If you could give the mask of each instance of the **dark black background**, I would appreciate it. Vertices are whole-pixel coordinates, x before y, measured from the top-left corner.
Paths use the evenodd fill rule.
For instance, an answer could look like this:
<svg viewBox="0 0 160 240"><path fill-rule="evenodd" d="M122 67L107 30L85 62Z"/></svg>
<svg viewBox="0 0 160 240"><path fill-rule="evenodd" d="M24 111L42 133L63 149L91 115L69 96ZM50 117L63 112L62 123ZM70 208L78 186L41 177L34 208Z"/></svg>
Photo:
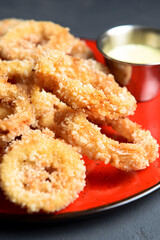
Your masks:
<svg viewBox="0 0 160 240"><path fill-rule="evenodd" d="M78 36L88 38L86 37L95 39L99 33L103 32L107 28L118 25L125 24L140 24L149 26L160 27L160 4L159 0L155 1L156 0L136 0L132 1L126 0L83 0L38 0L13 0L0 0L0 18L14 17L27 19L46 20L50 20L71 28L72 33Z"/></svg>
<svg viewBox="0 0 160 240"><path fill-rule="evenodd" d="M123 24L138 24L160 28L160 1L152 1L138 0L134 1L124 0L119 1L113 0L108 1L102 0L53 0L55 1L47 0L43 1L33 0L7 0L3 1L0 1L0 19L14 17L27 19L46 20L50 20L70 28L72 33L75 35L83 38L96 39L99 34L110 27ZM46 222L39 224L33 223L20 223L0 220L0 239L53 239L62 240L66 239L71 240L88 239L108 239L113 240L124 239L148 240L153 239L157 240L160 239L160 189L150 195L135 202L101 215L89 217L91 218L56 224L52 222Z"/></svg>

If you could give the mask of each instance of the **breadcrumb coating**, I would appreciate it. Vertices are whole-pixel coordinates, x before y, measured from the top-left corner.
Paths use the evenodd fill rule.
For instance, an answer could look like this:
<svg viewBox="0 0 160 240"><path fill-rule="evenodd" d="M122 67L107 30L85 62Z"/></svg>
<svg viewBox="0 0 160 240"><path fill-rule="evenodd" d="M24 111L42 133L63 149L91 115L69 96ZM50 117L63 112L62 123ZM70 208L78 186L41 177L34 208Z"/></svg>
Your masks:
<svg viewBox="0 0 160 240"><path fill-rule="evenodd" d="M11 18L9 19L5 19L0 21L0 37L4 36L8 31L20 23L24 21L20 19Z"/></svg>
<svg viewBox="0 0 160 240"><path fill-rule="evenodd" d="M137 124L128 119L120 119L116 121L111 121L111 125L117 132L123 136L128 138L131 143L121 143L105 136L105 135L101 133L99 128L95 125L91 123L85 118L84 114L76 112L71 109L61 109L55 114L54 121L57 126L55 131L56 135L62 138L67 142L73 146L77 148L80 153L85 155L94 160L99 160L103 161L107 164L110 163L117 168L126 171L138 170L143 169L150 165L158 156L158 146L157 142L151 135L150 131L145 131Z"/></svg>
<svg viewBox="0 0 160 240"><path fill-rule="evenodd" d="M28 20L29 21L24 21L13 28L3 36L0 40L0 54L2 59L10 60L17 59L21 60L26 59L32 59L34 58L48 48L50 49L53 48L61 50L69 53L72 47L72 42L74 38L69 32L68 28L64 28L57 24L50 22L44 22L40 21Z"/></svg>
<svg viewBox="0 0 160 240"><path fill-rule="evenodd" d="M137 123L133 122L127 118L123 119L119 119L115 121L111 121L107 123L120 134L126 138L129 142L133 142L133 144L127 144L128 148L130 149L133 145L137 145L138 150L136 151L139 152L142 147L141 154L137 154L137 159L135 159L135 165L137 164L139 167L139 169L143 169L145 165L148 166L158 158L159 156L158 152L159 146L156 140L152 136L149 130L143 130L141 126ZM114 162L111 164L116 167L116 166L121 164L118 160ZM123 165L122 168L123 170Z"/></svg>
<svg viewBox="0 0 160 240"><path fill-rule="evenodd" d="M27 208L28 212L36 212L40 210L47 212L53 212L58 211L64 208L72 202L78 197L78 193L83 190L85 183L85 167L80 155L74 151L72 147L57 139L53 139L53 133L48 130L41 131L39 130L30 130L23 135L21 140L13 142L7 150L3 158L1 166L1 186L4 192L11 201L15 203Z"/></svg>
<svg viewBox="0 0 160 240"><path fill-rule="evenodd" d="M85 42L85 41L78 39L80 38L75 38L74 43L73 41L73 46L71 52L68 54L77 58L81 58L86 59L93 58L93 53L90 48L89 48Z"/></svg>
<svg viewBox="0 0 160 240"><path fill-rule="evenodd" d="M28 128L31 124L35 124L35 118L33 108L27 95L21 90L17 88L17 86L4 81L1 78L0 83L0 138L2 141L6 141L8 142L15 138L15 137L20 135L28 129Z"/></svg>
<svg viewBox="0 0 160 240"><path fill-rule="evenodd" d="M67 77L75 81L75 80L79 80L84 84L91 84L93 88L97 89L98 90L102 90L104 93L108 102L113 106L116 112L119 112L119 116L122 117L127 116L134 113L134 111L136 108L136 101L129 91L124 87L123 88L118 85L114 79L113 75L107 73L108 69L101 64L94 60L89 59L91 60L78 59L68 56L63 53L56 54L51 52L47 54L47 58L51 57L52 58L52 62L57 73Z"/></svg>
<svg viewBox="0 0 160 240"><path fill-rule="evenodd" d="M54 122L53 120L55 113L58 109L61 109L66 106L63 102L59 102L61 101L54 95L48 92L46 92L43 88L41 91L40 87L39 87L35 85L31 90L31 102L34 108L37 121L40 128L49 128L50 130L54 130L55 128Z"/></svg>
<svg viewBox="0 0 160 240"><path fill-rule="evenodd" d="M58 211L64 208L76 199L85 186L85 167L81 154L86 156L93 160L100 160L106 164L110 163L115 167L124 171L140 170L150 165L158 156L158 143L151 135L150 131L143 130L139 125L125 117L134 113L136 106L136 100L125 87L120 87L107 67L92 59L93 53L84 41L74 37L68 29L52 22L28 20L5 19L0 22L0 149L0 175L1 187L8 199L31 212L43 211L48 213ZM106 136L96 124L108 124L121 135L128 139L128 143L120 143Z"/></svg>
<svg viewBox="0 0 160 240"><path fill-rule="evenodd" d="M79 70L73 70L73 66L69 67L69 63L65 67L64 59L68 59L72 58L58 51L51 51L44 54L38 61L35 68L35 77L37 80L37 84L46 90L51 92L57 96L60 100L64 102L75 110L79 110L80 109L87 113L89 117L94 122L103 122L109 119L117 119L125 116L132 112L121 104L118 104L121 102L118 96L119 102L117 102L116 97L114 98L112 93L107 95L106 96L102 89L97 89L90 84L90 79L88 83L86 79L92 77L91 72L93 72L90 68L87 75L86 72L86 68L83 75ZM130 108L135 109L136 105L133 98L134 104L130 103ZM77 75L74 78L73 75ZM84 80L82 83L82 78Z"/></svg>
<svg viewBox="0 0 160 240"><path fill-rule="evenodd" d="M39 121L39 125L42 127L50 127L55 133L56 137L59 137L65 140L65 142L71 144L79 153L88 157L93 160L98 160L103 161L107 164L110 163L117 168L125 171L129 171L143 169L145 168L158 157L158 145L155 139L151 135L149 131L142 130L140 126L133 122L128 119L120 119L116 121L110 121L110 124L118 133L127 138L130 143L120 143L112 139L101 133L100 128L96 125L90 122L86 119L86 115L82 112L73 110L65 104L61 102L56 96L50 93L45 92L44 90L40 91L38 87L34 87L34 100L37 105L37 117ZM145 142L147 138L147 144Z"/></svg>
<svg viewBox="0 0 160 240"><path fill-rule="evenodd" d="M3 59L10 60L17 59L21 60L25 59L29 59L29 60L38 58L42 53L48 49L56 49L64 52L70 54L70 53L75 54L86 57L91 55L91 51L84 42L76 38L71 34L69 33L69 29L61 26L52 22L28 20L29 21L23 21L16 25L7 32L0 40L0 57Z"/></svg>
<svg viewBox="0 0 160 240"><path fill-rule="evenodd" d="M84 61L81 63L81 61L79 61L80 64L84 64L85 64L85 68L86 66L87 65L92 71L96 72L99 71L105 73L107 76L110 72L107 66L97 61L92 59L88 59L87 61ZM75 60L74 57L73 60Z"/></svg>
<svg viewBox="0 0 160 240"><path fill-rule="evenodd" d="M18 84L16 83L25 84L31 84L29 83L33 80L32 75L32 70L34 67L34 63L35 62L31 61L23 60L25 61L15 60L8 61L4 60L0 60L0 75L7 79L5 80Z"/></svg>

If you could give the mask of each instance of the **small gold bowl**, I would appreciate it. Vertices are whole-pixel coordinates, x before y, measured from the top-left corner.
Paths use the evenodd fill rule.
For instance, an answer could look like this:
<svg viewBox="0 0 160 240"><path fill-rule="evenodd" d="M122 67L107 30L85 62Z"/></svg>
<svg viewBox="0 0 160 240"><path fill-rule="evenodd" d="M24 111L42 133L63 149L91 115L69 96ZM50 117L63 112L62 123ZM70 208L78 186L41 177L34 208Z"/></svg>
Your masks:
<svg viewBox="0 0 160 240"><path fill-rule="evenodd" d="M124 25L122 26L118 26L113 28L106 31L98 37L97 42L97 46L99 50L103 55L105 59L106 64L111 72L115 77L116 81L122 86L126 86L130 92L134 95L137 101L146 101L151 99L156 96L160 88L160 62L151 63L143 64L139 63L135 63L124 61L118 60L109 56L106 52L108 52L118 46L129 44L138 44L147 46L155 48L160 48L160 30L146 27L142 26L132 25ZM104 51L104 45L105 46L105 53Z"/></svg>

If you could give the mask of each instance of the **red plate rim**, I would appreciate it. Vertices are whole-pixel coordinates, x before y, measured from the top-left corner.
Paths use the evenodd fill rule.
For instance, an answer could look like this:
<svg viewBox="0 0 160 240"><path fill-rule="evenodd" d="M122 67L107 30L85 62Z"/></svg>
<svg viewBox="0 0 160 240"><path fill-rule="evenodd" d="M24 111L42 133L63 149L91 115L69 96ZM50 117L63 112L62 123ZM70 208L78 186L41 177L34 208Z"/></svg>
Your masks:
<svg viewBox="0 0 160 240"><path fill-rule="evenodd" d="M39 222L52 220L57 222L61 221L72 220L77 218L79 219L85 217L89 217L96 214L109 211L116 208L120 207L135 201L148 195L152 193L160 188L160 180L159 182L151 187L129 197L119 201L116 201L110 204L106 204L98 207L92 208L86 210L80 211L71 212L63 213L57 215L51 214L11 214L1 213L0 215L0 219L6 220L8 221L9 220L28 222L26 221L33 222Z"/></svg>

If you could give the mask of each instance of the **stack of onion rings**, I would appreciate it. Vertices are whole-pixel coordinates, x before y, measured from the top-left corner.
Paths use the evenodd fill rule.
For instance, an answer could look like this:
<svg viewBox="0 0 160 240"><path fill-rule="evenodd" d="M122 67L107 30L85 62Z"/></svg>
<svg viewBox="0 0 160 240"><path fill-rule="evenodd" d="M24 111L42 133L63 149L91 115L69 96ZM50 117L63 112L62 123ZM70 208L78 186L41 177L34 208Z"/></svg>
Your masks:
<svg viewBox="0 0 160 240"><path fill-rule="evenodd" d="M0 20L0 141L1 159L0 176L4 193L10 200L26 208L30 212L36 212L42 210L46 212L54 212L64 208L78 197L78 193L83 190L85 183L85 166L80 154L85 155L94 160L99 160L125 171L129 171L143 169L150 165L158 156L158 143L151 135L149 131L144 130L137 124L128 119L128 115L133 114L136 107L136 101L126 88L121 88L110 73L107 67L90 58L94 56L84 42L70 34L69 29L51 22L38 22L33 20L29 21L13 19ZM120 143L106 136L96 124L108 124L116 131L127 139L129 143Z"/></svg>

